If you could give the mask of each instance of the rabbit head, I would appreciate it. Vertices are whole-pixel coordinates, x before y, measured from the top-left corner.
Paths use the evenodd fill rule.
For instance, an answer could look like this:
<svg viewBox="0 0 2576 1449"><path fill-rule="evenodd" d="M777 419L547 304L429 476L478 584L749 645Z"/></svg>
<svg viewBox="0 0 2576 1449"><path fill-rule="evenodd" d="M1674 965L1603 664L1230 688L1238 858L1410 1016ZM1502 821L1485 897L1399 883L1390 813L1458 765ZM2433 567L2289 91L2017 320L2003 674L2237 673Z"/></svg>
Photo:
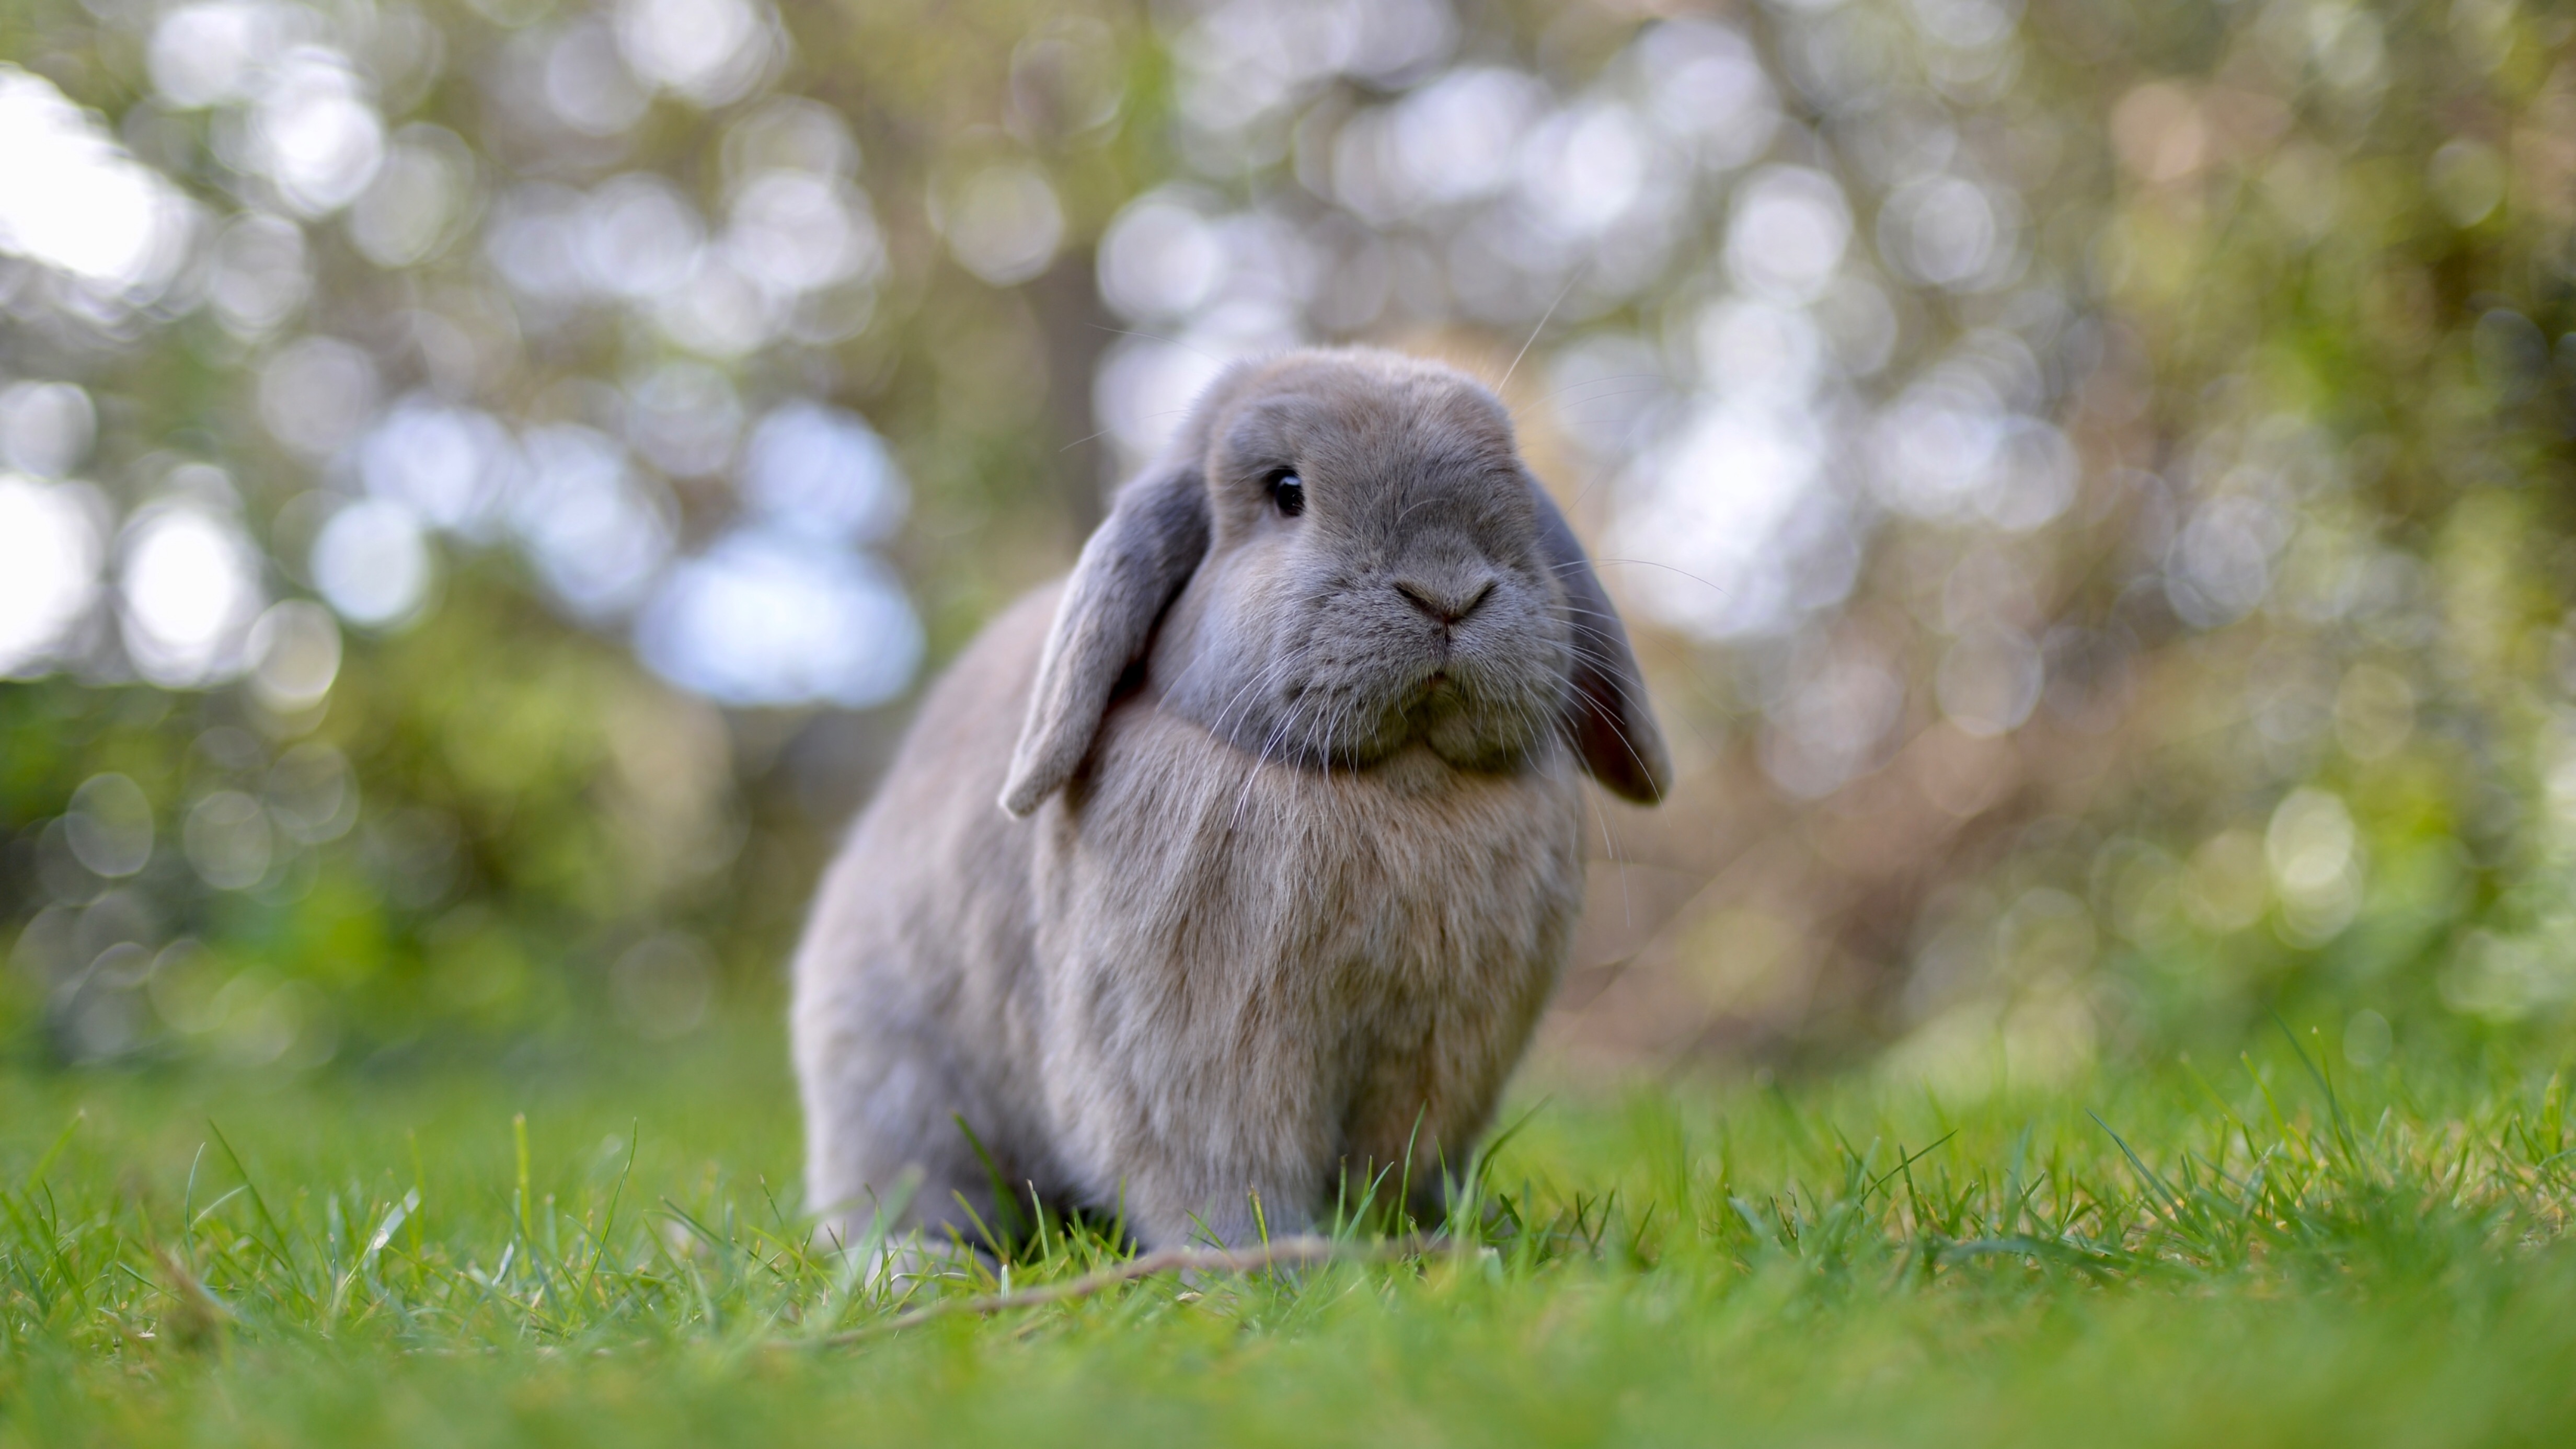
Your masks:
<svg viewBox="0 0 2576 1449"><path fill-rule="evenodd" d="M1306 350L1232 369L1207 391L1162 462L1129 485L1086 547L1059 605L1001 803L1024 816L1077 772L1109 704L1126 689L1150 689L1160 704L1263 759L1360 769L1418 742L1461 770L1509 771L1561 736L1606 788L1651 803L1667 789L1670 768L1621 623L1561 514L1519 459L1509 414L1489 390L1457 371L1391 353Z"/></svg>

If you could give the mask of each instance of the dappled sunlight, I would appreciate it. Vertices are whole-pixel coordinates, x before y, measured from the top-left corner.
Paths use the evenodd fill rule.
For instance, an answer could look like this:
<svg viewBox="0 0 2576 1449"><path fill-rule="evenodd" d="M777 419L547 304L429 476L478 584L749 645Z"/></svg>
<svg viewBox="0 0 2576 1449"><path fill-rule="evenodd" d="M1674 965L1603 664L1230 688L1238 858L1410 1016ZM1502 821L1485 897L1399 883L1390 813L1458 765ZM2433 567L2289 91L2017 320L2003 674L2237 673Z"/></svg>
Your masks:
<svg viewBox="0 0 2576 1449"><path fill-rule="evenodd" d="M1604 880L1553 1037L1596 1064L1744 1053L1787 1066L1996 1034L2062 1038L2069 1064L2240 1032L2263 1002L2376 1012L2393 1038L2555 1029L2576 1000L2557 898L2573 861L2560 527L2544 481L2564 470L2576 80L2561 19L2502 0L2399 13L2281 0L2185 19L1959 0L1776 2L1681 16L1581 4L1506 16L1433 0L1036 9L982 0L944 21L739 0L500 0L333 9L280 0L189 0L55 14L1 80L0 295L13 324L0 389L0 658L29 771L7 796L9 922L91 909L115 880L151 909L123 946L181 944L311 990L295 1019L406 1001L384 1033L611 1009L616 962L663 931L717 942L726 990L782 953L825 842L864 798L920 681L1010 597L1063 568L1114 486L1166 445L1193 398L1232 361L1303 343L1374 342L1446 357L1491 380L1630 623L1683 778L1661 812L1606 807L1591 840ZM56 846L83 780L131 779L171 847L138 876L104 877ZM306 742L338 750L366 802L345 836L299 837L268 775ZM76 971L26 998L44 1033L149 986ZM658 783L635 741L666 729L687 769ZM135 1012L117 1056L186 1049ZM1746 920L1792 924L1796 950L1736 943ZM2023 950L2034 901L2053 902L2055 953Z"/></svg>
<svg viewBox="0 0 2576 1449"><path fill-rule="evenodd" d="M33 0L0 13L0 1192L0 1441L254 1443L2136 1444L2565 1442L2576 1348L2576 1142L2565 1070L2576 1004L2576 17L2530 0L2244 0L2194 7L1947 0L1470 3L1434 0ZM823 1232L797 1186L805 1125L784 1021L790 948L933 678L1014 601L1055 580L1229 367L1290 348L1351 343L1445 361L1487 384L1622 620L1673 767L1653 807L1583 785L1579 844L1528 840L1583 909L1540 943L1555 991L1495 1119L1402 1172L1346 1160L1299 1203L1246 1201L1251 1238L1138 1253L1125 1183L1061 1212L956 1119L991 1181L938 1240L901 1241L918 1171ZM888 1100L1055 1060L1024 976L981 998L860 1002L917 1035L923 1011L988 1023L1005 1057L882 1084ZM1081 774L1032 826L962 795L966 835L888 841L992 871L998 831L1084 831ZM1320 959L1315 983L1265 975L1217 1044L1381 990ZM1188 1101L1311 1096L1307 1067L1235 1084L1208 1057L1157 1147L1186 1156ZM1315 528L1383 478L1272 479L1283 528ZM1003 771L958 750L1023 707L984 693L922 787ZM1152 647L1100 681L1116 711L1170 699ZM1416 1063L1458 1051L1455 1024L1424 1019Z"/></svg>

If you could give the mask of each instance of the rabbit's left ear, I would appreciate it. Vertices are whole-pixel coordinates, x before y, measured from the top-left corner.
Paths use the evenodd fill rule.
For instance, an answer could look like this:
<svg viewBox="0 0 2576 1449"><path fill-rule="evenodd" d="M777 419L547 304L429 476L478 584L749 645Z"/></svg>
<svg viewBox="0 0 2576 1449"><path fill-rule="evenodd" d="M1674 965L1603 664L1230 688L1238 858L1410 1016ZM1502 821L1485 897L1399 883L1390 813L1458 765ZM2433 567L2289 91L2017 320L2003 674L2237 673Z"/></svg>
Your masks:
<svg viewBox="0 0 2576 1449"><path fill-rule="evenodd" d="M1568 703L1568 730L1589 772L1612 793L1643 804L1657 803L1671 786L1671 767L1666 747L1653 716L1625 629L1578 540L1548 493L1532 478L1529 484L1539 518L1541 556L1562 588L1573 655Z"/></svg>
<svg viewBox="0 0 2576 1449"><path fill-rule="evenodd" d="M1142 657L1156 624L1210 546L1210 514L1202 472L1195 454L1138 477L1119 494L1108 517L1088 540L1060 599L1039 665L1029 709L999 802L1012 815L1026 817L1073 775L1088 752L1121 675Z"/></svg>

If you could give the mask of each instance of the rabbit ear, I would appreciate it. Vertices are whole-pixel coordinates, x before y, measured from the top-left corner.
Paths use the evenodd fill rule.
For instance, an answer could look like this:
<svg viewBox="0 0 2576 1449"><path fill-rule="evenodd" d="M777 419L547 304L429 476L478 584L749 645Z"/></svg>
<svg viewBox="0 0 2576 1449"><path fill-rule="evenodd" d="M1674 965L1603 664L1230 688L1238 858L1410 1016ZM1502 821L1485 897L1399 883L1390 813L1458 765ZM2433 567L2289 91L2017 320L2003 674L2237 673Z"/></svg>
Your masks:
<svg viewBox="0 0 2576 1449"><path fill-rule="evenodd" d="M1591 775L1611 792L1640 803L1655 804L1671 786L1671 769L1666 747L1654 719L1624 627L1581 546L1555 503L1533 478L1530 485L1540 520L1540 551L1563 590L1573 653L1568 728Z"/></svg>
<svg viewBox="0 0 2576 1449"><path fill-rule="evenodd" d="M1012 816L1027 816L1071 777L1086 756L1120 677L1141 658L1158 619L1204 557L1210 538L1210 515L1202 474L1195 458L1139 477L1120 493L1108 517L1087 542L1060 599L1039 665L1028 714L1014 752L1000 802Z"/></svg>

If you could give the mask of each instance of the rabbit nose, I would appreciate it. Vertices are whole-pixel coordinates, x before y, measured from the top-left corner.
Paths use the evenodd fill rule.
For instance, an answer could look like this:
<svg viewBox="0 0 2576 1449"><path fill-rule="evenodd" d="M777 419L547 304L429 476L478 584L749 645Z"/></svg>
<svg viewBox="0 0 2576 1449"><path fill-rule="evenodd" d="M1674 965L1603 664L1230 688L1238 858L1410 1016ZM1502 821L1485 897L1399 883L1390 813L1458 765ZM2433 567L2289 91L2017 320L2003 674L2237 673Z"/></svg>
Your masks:
<svg viewBox="0 0 2576 1449"><path fill-rule="evenodd" d="M1491 594L1497 582L1490 575L1476 579L1432 581L1413 579L1398 580L1393 587L1418 609L1443 626L1453 625L1465 618Z"/></svg>

